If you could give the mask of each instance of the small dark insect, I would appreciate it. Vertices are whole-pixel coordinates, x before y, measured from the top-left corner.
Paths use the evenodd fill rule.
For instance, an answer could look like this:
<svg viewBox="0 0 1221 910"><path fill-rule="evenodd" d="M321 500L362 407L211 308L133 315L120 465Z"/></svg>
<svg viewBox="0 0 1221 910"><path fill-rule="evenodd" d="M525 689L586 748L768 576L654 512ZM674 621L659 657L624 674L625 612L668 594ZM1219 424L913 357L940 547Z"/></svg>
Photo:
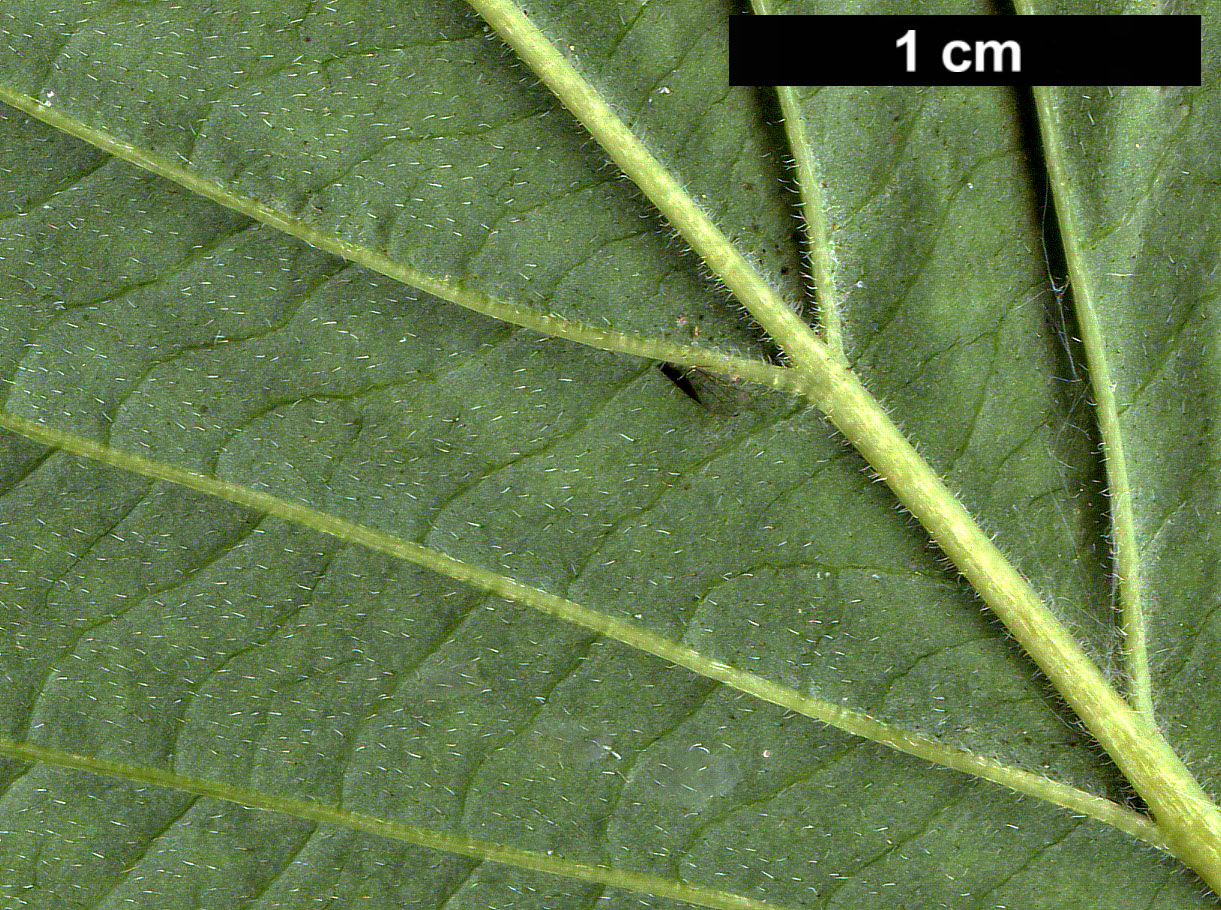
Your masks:
<svg viewBox="0 0 1221 910"><path fill-rule="evenodd" d="M669 362L659 362L657 366L664 376L672 382L681 391L699 405L703 406L703 402L689 378L689 371L679 366Z"/></svg>

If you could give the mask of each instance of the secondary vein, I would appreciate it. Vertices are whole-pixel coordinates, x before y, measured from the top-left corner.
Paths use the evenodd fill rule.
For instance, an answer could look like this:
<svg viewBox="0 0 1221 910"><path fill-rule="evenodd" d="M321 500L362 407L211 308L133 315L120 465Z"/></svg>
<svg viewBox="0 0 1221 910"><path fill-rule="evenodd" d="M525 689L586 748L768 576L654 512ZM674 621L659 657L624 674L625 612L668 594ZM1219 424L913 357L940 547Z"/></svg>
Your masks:
<svg viewBox="0 0 1221 910"><path fill-rule="evenodd" d="M140 475L168 482L240 505L422 567L468 585L602 635L777 706L918 758L996 783L1109 824L1160 849L1169 849L1157 827L1146 817L1104 798L883 722L861 712L806 695L797 690L724 663L694 649L617 618L407 540L274 495L123 450L0 410L0 426L31 440Z"/></svg>
<svg viewBox="0 0 1221 910"><path fill-rule="evenodd" d="M823 340L832 353L845 362L841 311L835 284L833 262L819 178L814 166L814 151L809 139L797 94L792 86L775 86L783 117L783 126L793 158L801 204L801 220L820 320ZM755 11L758 15L771 15L774 11L772 0L751 0Z"/></svg>
<svg viewBox="0 0 1221 910"><path fill-rule="evenodd" d="M1051 186L1069 274L1072 298L1087 364L1101 438L1108 484L1112 522L1112 546L1121 612L1130 699L1138 710L1152 718L1154 713L1145 616L1132 494L1114 386L1095 297L1095 286L1085 260L1080 228L1069 201L1069 182L1060 133L1046 86L1033 88Z"/></svg>
<svg viewBox="0 0 1221 910"><path fill-rule="evenodd" d="M335 806L183 775L153 767L87 756L0 737L0 755L21 761L51 765L174 790L336 826L457 855L637 892L716 910L785 910L779 905L714 888L510 847L504 844L465 837L441 831L399 823Z"/></svg>
<svg viewBox="0 0 1221 910"><path fill-rule="evenodd" d="M280 211L253 198L234 191L202 175L178 161L134 145L0 83L0 101L63 132L212 201L327 252L377 272L430 295L496 319L595 348L707 370L777 388L793 388L792 371L749 358L738 357L707 348L680 345L647 337L605 329L497 298L467 286L452 276L426 273L375 249L351 243L301 218Z"/></svg>

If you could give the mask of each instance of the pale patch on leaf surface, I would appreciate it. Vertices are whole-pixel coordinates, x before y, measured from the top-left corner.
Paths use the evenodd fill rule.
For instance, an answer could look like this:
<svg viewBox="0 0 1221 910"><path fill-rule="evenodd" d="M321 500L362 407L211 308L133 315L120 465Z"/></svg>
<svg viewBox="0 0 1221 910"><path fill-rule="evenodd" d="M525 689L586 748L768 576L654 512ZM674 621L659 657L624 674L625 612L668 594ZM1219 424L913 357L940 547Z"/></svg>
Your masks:
<svg viewBox="0 0 1221 910"><path fill-rule="evenodd" d="M272 4L30 4L1 18L0 90L12 105L0 120L0 363L6 431L0 438L0 658L3 662L0 903L22 906L353 907L1208 907L1213 900L1189 871L1132 834L1157 840L1131 787L1035 666L863 461L805 398L747 381L732 364L690 375L697 402L653 366L694 347L767 365L784 362L775 344L533 73L463 4L344 3L296 9ZM772 91L725 88L725 5L594 1L530 4L528 15L788 304L819 324L801 201L822 206L846 361L1121 691L1145 677L1160 728L1209 792L1218 792L1217 585L1218 193L1215 29L1206 15L1204 88L1053 90L1042 118L1022 93L991 89L798 89L786 108ZM1094 349L1048 283L1045 231L1101 329ZM1125 552L1137 569L1148 660L1133 659L1116 568ZM842 706L910 739L915 756L820 723ZM1126 533L1115 504L1114 441L1121 438L1132 521ZM1106 366L1115 400L1098 403L1087 382ZM793 156L807 155L819 185L803 193ZM945 768L952 753L977 762L966 774ZM531 590L566 599L553 616ZM971 3L928 12L988 13ZM1110 406L1118 438L1099 428Z"/></svg>

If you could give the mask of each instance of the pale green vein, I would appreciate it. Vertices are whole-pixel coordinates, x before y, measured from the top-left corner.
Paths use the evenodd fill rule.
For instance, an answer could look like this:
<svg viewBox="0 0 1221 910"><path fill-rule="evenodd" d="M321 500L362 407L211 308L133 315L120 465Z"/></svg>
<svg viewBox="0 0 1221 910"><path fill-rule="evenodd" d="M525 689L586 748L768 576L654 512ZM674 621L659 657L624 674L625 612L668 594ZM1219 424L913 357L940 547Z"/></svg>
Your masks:
<svg viewBox="0 0 1221 910"><path fill-rule="evenodd" d="M25 762L51 765L174 790L336 826L452 854L669 899L715 910L784 910L781 906L722 890L510 847L499 843L480 840L395 822L334 806L183 775L161 769L96 758L0 737L0 755Z"/></svg>
<svg viewBox="0 0 1221 910"><path fill-rule="evenodd" d="M1105 459L1112 521L1112 545L1121 611L1130 700L1138 710L1153 718L1153 701L1132 494L1106 344L1096 306L1094 287L1082 247L1081 232L1071 205L1071 189L1059 125L1046 87L1033 88L1053 198L1066 259L1080 338L1085 352Z"/></svg>
<svg viewBox="0 0 1221 910"><path fill-rule="evenodd" d="M475 5L580 119L632 179L637 182L794 361L807 383L805 393L823 410L918 519L1039 666L1149 804L1172 851L1221 894L1221 812L1149 719L1118 694L1069 633L902 434L882 406L788 307L551 44L509 0L478 0ZM352 245L301 221L218 185L172 161L133 146L1 85L0 98L34 117L205 196L317 246L463 306L558 337L639 356L683 360L652 352L676 347L597 329L498 301L464 287L449 277L423 274L376 251ZM728 370L750 378L745 368ZM764 382L779 384L771 375Z"/></svg>
<svg viewBox="0 0 1221 910"><path fill-rule="evenodd" d="M794 689L720 662L698 651L614 617L449 556L431 548L254 489L125 451L0 410L0 426L34 441L137 474L181 486L280 518L419 566L497 596L589 630L770 703L904 753L1013 789L1113 826L1162 850L1169 848L1157 827L1146 817L1110 801L1066 785L874 719L864 713L802 694Z"/></svg>
<svg viewBox="0 0 1221 910"><path fill-rule="evenodd" d="M790 86L775 86L783 117L783 124L794 161L801 207L802 222L824 342L833 354L845 362L840 306L835 284L833 263L819 176L814 167L814 151L806 129L806 123L795 90ZM752 0L754 11L760 15L771 15L774 11L772 0Z"/></svg>
<svg viewBox="0 0 1221 910"><path fill-rule="evenodd" d="M777 388L791 388L793 383L784 369L749 358L734 357L711 349L680 345L651 338L608 330L496 298L466 286L452 276L428 274L374 249L352 243L305 220L280 211L253 198L234 191L202 175L180 162L132 144L0 83L0 101L63 132L223 206L301 240L310 245L380 273L436 297L490 317L595 348L707 370Z"/></svg>
<svg viewBox="0 0 1221 910"><path fill-rule="evenodd" d="M691 246L795 363L818 362L830 356L822 341L776 292L671 174L572 65L511 0L467 0L548 87Z"/></svg>
<svg viewBox="0 0 1221 910"><path fill-rule="evenodd" d="M1136 710L1111 684L1073 636L951 492L862 383L792 311L583 77L512 0L467 0L572 113L732 291L809 379L808 395L851 442L937 542L1060 693L1152 809L1176 856L1194 869L1217 893L1221 893L1221 812L1147 714Z"/></svg>

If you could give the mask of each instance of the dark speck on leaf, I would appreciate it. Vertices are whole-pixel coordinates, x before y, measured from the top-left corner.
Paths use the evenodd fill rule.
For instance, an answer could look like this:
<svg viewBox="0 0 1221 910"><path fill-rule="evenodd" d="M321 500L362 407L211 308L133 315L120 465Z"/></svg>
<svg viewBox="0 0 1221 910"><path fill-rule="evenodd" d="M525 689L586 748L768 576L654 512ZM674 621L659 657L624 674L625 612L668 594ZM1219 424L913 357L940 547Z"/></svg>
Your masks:
<svg viewBox="0 0 1221 910"><path fill-rule="evenodd" d="M658 369L686 395L698 404L703 404L702 400L688 377L688 373L682 368L672 363L666 362L658 362Z"/></svg>

